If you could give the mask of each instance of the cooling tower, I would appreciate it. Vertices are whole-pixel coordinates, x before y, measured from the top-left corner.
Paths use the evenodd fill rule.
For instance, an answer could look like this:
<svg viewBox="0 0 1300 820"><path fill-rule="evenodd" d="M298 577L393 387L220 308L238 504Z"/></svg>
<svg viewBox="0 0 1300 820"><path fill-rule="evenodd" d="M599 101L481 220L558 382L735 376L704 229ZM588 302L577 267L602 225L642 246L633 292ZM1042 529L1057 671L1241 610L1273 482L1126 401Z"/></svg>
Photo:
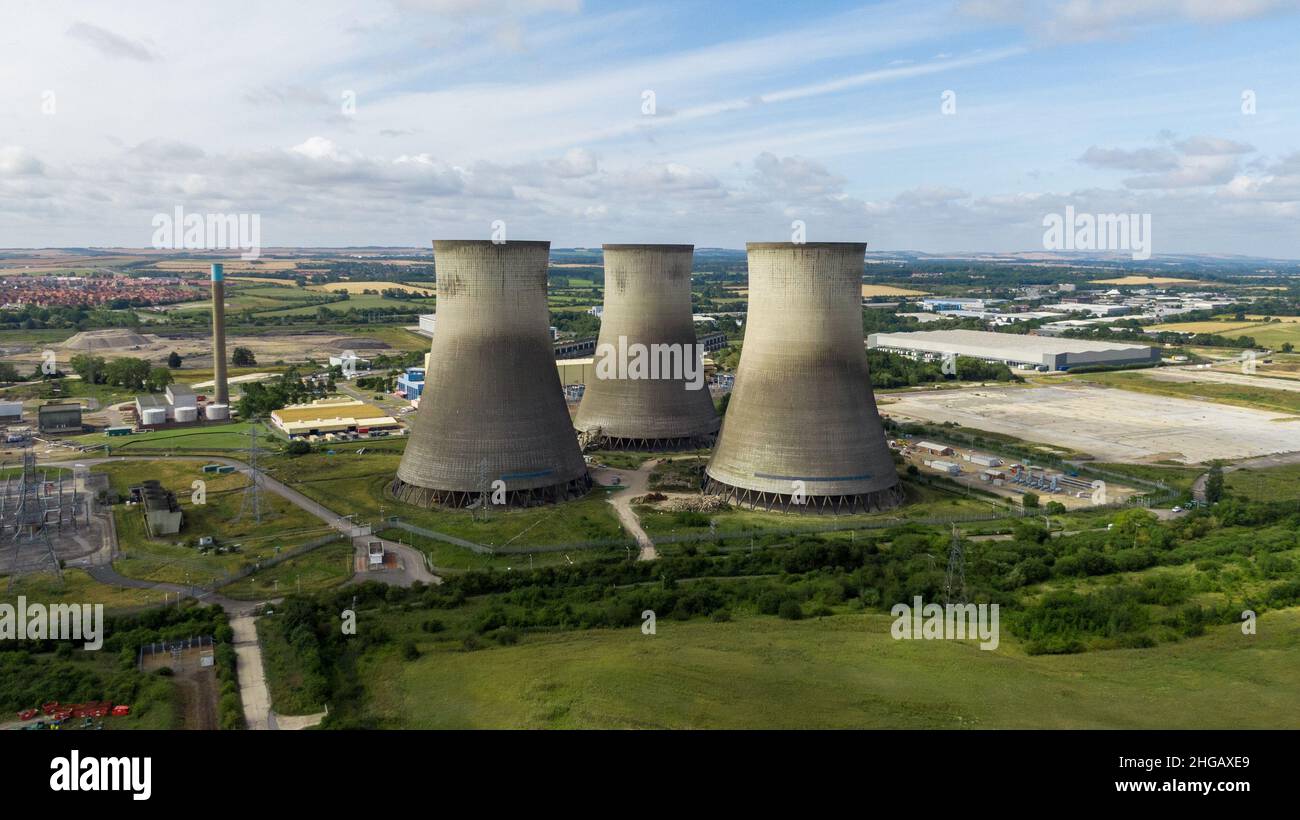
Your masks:
<svg viewBox="0 0 1300 820"><path fill-rule="evenodd" d="M549 242L439 241L434 241L438 323L431 347L425 387L392 491L400 500L421 505L467 506L494 492L493 482L504 482L504 502L511 505L529 505L578 497L592 486L564 401L549 330L547 275Z"/></svg>
<svg viewBox="0 0 1300 820"><path fill-rule="evenodd" d="M861 283L865 243L748 243L749 305L741 359L716 448L707 468L706 490L750 508L845 512L882 510L900 504L903 496L870 386L862 320Z"/></svg>
<svg viewBox="0 0 1300 820"><path fill-rule="evenodd" d="M647 450L692 448L710 444L720 426L703 372L703 353L696 343L690 293L693 246L689 245L604 245L604 311L595 357L595 380L587 385L573 425L590 441L603 448Z"/></svg>
<svg viewBox="0 0 1300 820"><path fill-rule="evenodd" d="M229 399L225 342L224 301L224 286L223 265L219 263L212 263L211 269L214 376L214 403L228 405Z"/></svg>

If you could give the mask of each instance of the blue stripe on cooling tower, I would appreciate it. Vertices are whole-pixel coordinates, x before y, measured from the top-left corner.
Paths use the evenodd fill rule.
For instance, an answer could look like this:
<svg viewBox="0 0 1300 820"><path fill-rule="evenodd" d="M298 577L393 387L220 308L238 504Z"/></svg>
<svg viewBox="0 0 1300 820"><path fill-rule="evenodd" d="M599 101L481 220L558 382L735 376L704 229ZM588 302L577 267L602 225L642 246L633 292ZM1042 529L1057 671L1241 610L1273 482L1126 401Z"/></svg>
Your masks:
<svg viewBox="0 0 1300 820"><path fill-rule="evenodd" d="M755 473L754 477L758 478L775 480L792 481L798 480L808 482L830 482L864 480L874 477L870 474L865 474L853 476L829 477L817 477L785 476L759 473Z"/></svg>
<svg viewBox="0 0 1300 820"><path fill-rule="evenodd" d="M523 479L535 478L545 476L555 472L553 468L540 471L528 473L523 473L507 474L502 476L502 480Z"/></svg>

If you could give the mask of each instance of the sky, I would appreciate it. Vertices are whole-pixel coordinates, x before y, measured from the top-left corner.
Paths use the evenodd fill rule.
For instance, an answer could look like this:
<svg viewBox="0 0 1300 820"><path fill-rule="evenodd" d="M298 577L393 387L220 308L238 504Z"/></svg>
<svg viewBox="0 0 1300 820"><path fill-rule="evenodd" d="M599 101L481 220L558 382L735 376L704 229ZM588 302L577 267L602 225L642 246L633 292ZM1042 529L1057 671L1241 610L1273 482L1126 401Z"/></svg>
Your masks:
<svg viewBox="0 0 1300 820"><path fill-rule="evenodd" d="M0 247L150 246L155 215L175 212L259 215L262 246L428 246L433 238L491 238L496 222L510 239L547 239L556 247L662 241L738 249L748 241L788 241L798 220L808 241L864 241L876 250L1041 252L1047 214L1151 214L1153 252L1300 257L1300 0L952 0L948 2L614 2L610 0L470 0L65 2L6 4L0 40Z"/></svg>

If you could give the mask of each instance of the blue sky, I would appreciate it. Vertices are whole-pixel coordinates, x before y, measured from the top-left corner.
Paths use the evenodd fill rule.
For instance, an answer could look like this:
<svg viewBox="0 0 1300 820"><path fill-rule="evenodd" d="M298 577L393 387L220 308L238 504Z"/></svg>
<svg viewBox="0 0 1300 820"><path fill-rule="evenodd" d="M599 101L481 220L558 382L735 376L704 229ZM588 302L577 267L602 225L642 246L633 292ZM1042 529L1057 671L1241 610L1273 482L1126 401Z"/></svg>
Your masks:
<svg viewBox="0 0 1300 820"><path fill-rule="evenodd" d="M1300 256L1300 21L1296 2L1183 0L959 0L939 3L605 2L598 0L323 0L315 3L42 3L21 6L0 39L0 162L0 246L148 245L153 215L174 210L261 214L264 245L427 244L432 238L489 236L493 220L503 220L512 239L550 239L557 247L648 240L740 248L746 240L788 239L794 219L806 223L808 240L866 240L874 249L939 251L1040 251L1046 213L1151 213L1154 252ZM654 93L654 113L642 112L646 91ZM1246 91L1253 92L1254 114L1242 112ZM942 98L950 90L956 111L944 113Z"/></svg>

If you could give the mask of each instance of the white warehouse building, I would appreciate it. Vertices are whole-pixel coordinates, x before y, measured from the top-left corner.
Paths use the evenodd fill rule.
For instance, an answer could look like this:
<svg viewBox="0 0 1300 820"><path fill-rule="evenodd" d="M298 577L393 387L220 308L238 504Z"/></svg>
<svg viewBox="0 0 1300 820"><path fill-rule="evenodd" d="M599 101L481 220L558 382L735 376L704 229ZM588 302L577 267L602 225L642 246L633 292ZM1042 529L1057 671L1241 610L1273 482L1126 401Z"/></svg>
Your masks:
<svg viewBox="0 0 1300 820"><path fill-rule="evenodd" d="M1116 366L1159 363L1160 349L1145 345L1086 339L1072 339L963 330L870 334L867 348L906 355L914 359L937 360L951 354L1006 364L1013 367L1049 371L1062 371L1081 366L1098 365Z"/></svg>

